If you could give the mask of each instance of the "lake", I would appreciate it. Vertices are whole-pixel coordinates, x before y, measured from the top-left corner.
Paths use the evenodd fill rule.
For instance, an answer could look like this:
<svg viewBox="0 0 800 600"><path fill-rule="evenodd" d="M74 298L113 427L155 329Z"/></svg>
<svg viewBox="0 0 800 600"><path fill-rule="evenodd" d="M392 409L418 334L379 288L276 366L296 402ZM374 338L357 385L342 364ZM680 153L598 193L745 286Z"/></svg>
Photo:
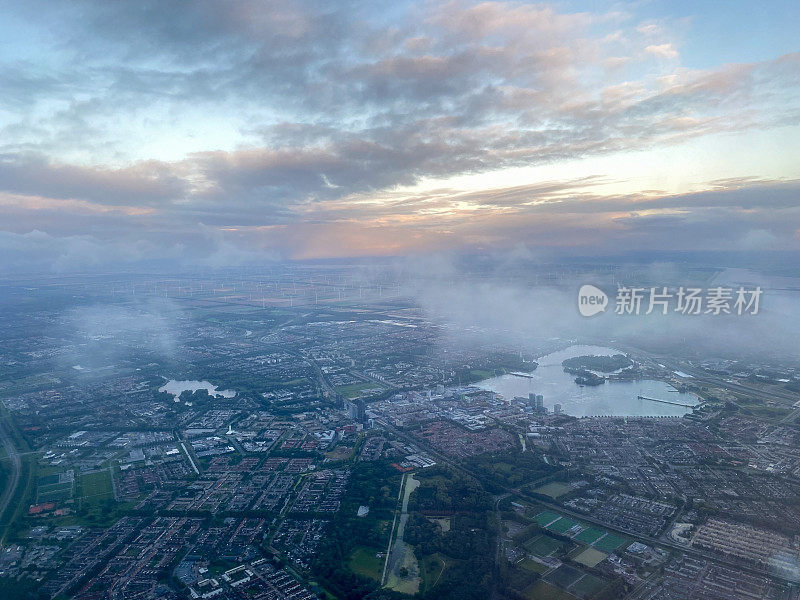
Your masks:
<svg viewBox="0 0 800 600"><path fill-rule="evenodd" d="M578 417L591 416L681 416L691 412L691 408L638 399L637 395L694 405L698 403L698 397L692 394L680 393L667 383L653 380L623 381L607 381L602 385L581 387L574 382L575 376L565 373L561 363L568 358L589 355L606 356L625 353L609 347L576 345L538 358L539 367L531 373L529 378L508 374L477 382L474 386L501 394L505 399L512 399L517 396L526 397L531 393L543 395L545 405L551 413L555 404L561 404L563 413Z"/></svg>
<svg viewBox="0 0 800 600"><path fill-rule="evenodd" d="M159 392L165 392L177 398L184 391L189 391L194 392L201 389L205 389L212 396L220 396L224 398L233 398L237 392L230 390L218 390L216 386L207 381L187 380L177 381L179 380L169 380L163 386L159 388Z"/></svg>

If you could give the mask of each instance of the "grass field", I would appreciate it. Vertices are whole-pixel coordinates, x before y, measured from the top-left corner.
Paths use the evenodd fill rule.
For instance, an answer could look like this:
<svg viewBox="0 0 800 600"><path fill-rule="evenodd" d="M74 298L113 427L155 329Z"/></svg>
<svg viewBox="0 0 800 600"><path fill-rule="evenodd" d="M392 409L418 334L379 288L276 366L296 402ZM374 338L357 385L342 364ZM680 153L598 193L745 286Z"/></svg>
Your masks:
<svg viewBox="0 0 800 600"><path fill-rule="evenodd" d="M595 567L600 562L606 558L607 554L593 548L588 548L573 558L577 562L590 567Z"/></svg>
<svg viewBox="0 0 800 600"><path fill-rule="evenodd" d="M540 526L545 526L559 518L561 518L559 514L549 511L544 511L533 517Z"/></svg>
<svg viewBox="0 0 800 600"><path fill-rule="evenodd" d="M605 532L592 528L590 528L583 531L577 535L572 539L574 539L585 544L590 545L602 536Z"/></svg>
<svg viewBox="0 0 800 600"><path fill-rule="evenodd" d="M565 543L545 535L541 535L528 541L524 544L525 549L537 556L543 557L551 555L566 545Z"/></svg>
<svg viewBox="0 0 800 600"><path fill-rule="evenodd" d="M40 485L37 490L37 503L51 502L58 502L68 500L72 497L73 487L71 482L67 482L63 483L57 483L49 485Z"/></svg>
<svg viewBox="0 0 800 600"><path fill-rule="evenodd" d="M524 590L523 595L529 600L574 600L575 597L543 581L539 581Z"/></svg>
<svg viewBox="0 0 800 600"><path fill-rule="evenodd" d="M567 588L577 580L583 573L579 570L563 563L560 567L550 573L546 577L547 581L561 588Z"/></svg>
<svg viewBox="0 0 800 600"><path fill-rule="evenodd" d="M51 485L59 483L59 475L56 473L48 475L42 476L38 478L38 486L44 486Z"/></svg>
<svg viewBox="0 0 800 600"><path fill-rule="evenodd" d="M536 493L546 495L552 498L557 498L565 494L571 490L570 486L564 482L559 482L551 482L533 490Z"/></svg>
<svg viewBox="0 0 800 600"><path fill-rule="evenodd" d="M561 519L550 525L547 528L558 533L562 534L566 532L579 523L565 517L562 517Z"/></svg>
<svg viewBox="0 0 800 600"><path fill-rule="evenodd" d="M344 397L349 399L361 397L363 395L371 395L382 391L386 388L375 382L366 382L362 383L354 384L338 387L336 388L337 392L341 393ZM363 393L369 390L369 393L365 394Z"/></svg>
<svg viewBox="0 0 800 600"><path fill-rule="evenodd" d="M438 553L424 556L424 558L419 561L420 573L422 580L422 592L427 593L439 583L441 576L447 567L447 559Z"/></svg>
<svg viewBox="0 0 800 600"><path fill-rule="evenodd" d="M622 545L628 540L610 533L593 544L593 547L601 551L610 552Z"/></svg>
<svg viewBox="0 0 800 600"><path fill-rule="evenodd" d="M525 558L516 565L517 567L526 571L530 573L542 574L549 570L550 568L529 558Z"/></svg>
<svg viewBox="0 0 800 600"><path fill-rule="evenodd" d="M604 580L589 574L585 574L582 578L572 585L570 592L583 598L590 598L602 590L606 583Z"/></svg>
<svg viewBox="0 0 800 600"><path fill-rule="evenodd" d="M110 473L106 470L99 471L85 474L81 476L81 498L86 502L93 504L101 500L113 498L113 491Z"/></svg>
<svg viewBox="0 0 800 600"><path fill-rule="evenodd" d="M348 562L348 567L352 572L372 579L376 581L380 581L382 573L384 559L377 556L380 550L374 548L359 546L353 552L350 556Z"/></svg>
<svg viewBox="0 0 800 600"><path fill-rule="evenodd" d="M488 379L494 376L494 372L480 369L474 369L470 371L470 375L471 379L476 380L483 380Z"/></svg>
<svg viewBox="0 0 800 600"><path fill-rule="evenodd" d="M341 460L346 460L350 458L353 452L352 448L345 446L338 446L332 451L326 453L326 458L334 461Z"/></svg>
<svg viewBox="0 0 800 600"><path fill-rule="evenodd" d="M521 594L530 586L540 579L540 575L521 569L516 568L511 570L507 574L508 579L507 581L509 588L514 590Z"/></svg>

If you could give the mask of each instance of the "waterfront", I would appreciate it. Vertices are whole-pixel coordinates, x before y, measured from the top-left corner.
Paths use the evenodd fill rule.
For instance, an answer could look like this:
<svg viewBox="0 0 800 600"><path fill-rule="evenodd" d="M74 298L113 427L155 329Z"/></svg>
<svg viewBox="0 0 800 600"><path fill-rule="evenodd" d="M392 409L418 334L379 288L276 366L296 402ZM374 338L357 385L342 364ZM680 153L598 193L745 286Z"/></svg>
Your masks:
<svg viewBox="0 0 800 600"><path fill-rule="evenodd" d="M698 402L697 397L691 394L681 393L667 383L653 380L621 381L610 380L599 386L580 386L575 383L575 376L564 372L561 362L568 358L589 355L605 356L623 353L612 348L597 346L580 346L576 345L538 358L539 367L525 378L510 374L491 378L477 383L478 387L496 392L509 399L517 396L526 397L531 393L544 395L544 405L552 412L555 404L561 404L563 413L574 416L681 416L692 411L689 407L643 399L638 396L692 405Z"/></svg>
<svg viewBox="0 0 800 600"><path fill-rule="evenodd" d="M159 388L159 392L165 392L177 398L184 391L196 392L201 389L205 389L211 396L220 396L224 398L233 398L237 392L230 390L220 390L214 385L207 381L187 380L178 381L176 380L169 380L163 386Z"/></svg>

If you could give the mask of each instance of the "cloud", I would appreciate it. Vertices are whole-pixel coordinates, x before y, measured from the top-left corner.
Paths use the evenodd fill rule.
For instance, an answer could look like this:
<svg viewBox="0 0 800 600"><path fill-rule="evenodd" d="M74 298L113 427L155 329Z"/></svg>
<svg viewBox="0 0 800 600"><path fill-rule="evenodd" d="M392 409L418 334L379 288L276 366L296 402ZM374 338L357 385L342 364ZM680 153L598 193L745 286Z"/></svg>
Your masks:
<svg viewBox="0 0 800 600"><path fill-rule="evenodd" d="M645 47L646 52L660 58L671 59L676 59L680 56L678 52L671 43L664 43L666 44L650 45Z"/></svg>
<svg viewBox="0 0 800 600"><path fill-rule="evenodd" d="M130 205L151 206L183 198L188 192L190 182L179 173L179 166L146 160L124 168L111 168L53 163L40 156L28 156L12 154L0 155L0 189L7 193L34 195L56 199L76 199L104 205L126 204Z"/></svg>
<svg viewBox="0 0 800 600"><path fill-rule="evenodd" d="M796 286L797 278L760 278L750 271L722 272L713 285L739 286L744 281L750 290L754 281L763 286L764 294L758 315L743 316L681 315L673 312L667 315L615 315L613 309L615 283L598 271L578 277L571 276L566 270L522 256L509 255L504 259L481 262L479 270L472 263L466 271L480 274L470 276L456 259L448 268L430 256L427 262L403 263L403 273L410 286L405 291L417 300L428 317L441 324L444 342L463 348L466 342L512 347L533 352L558 340L564 345L570 340L599 340L616 347L629 345L662 353L672 348L690 349L701 357L757 357L761 360L775 360L782 364L800 351L800 316L795 293L787 292L786 287ZM693 275L686 268L686 256L680 261L684 264L649 263L640 256L629 272L642 274L636 284L648 287L697 285L704 288L712 285L692 280ZM577 309L576 296L580 286L590 282L601 286L611 297L612 309L592 319L583 318Z"/></svg>
<svg viewBox="0 0 800 600"><path fill-rule="evenodd" d="M62 314L58 324L58 332L69 342L60 350L59 359L65 368L80 366L75 375L92 378L96 374L92 371L130 360L137 352L147 352L169 362L179 353L183 342L174 324L188 318L177 304L165 298L133 299L129 306L121 306L110 304L92 304L68 309Z"/></svg>
<svg viewBox="0 0 800 600"><path fill-rule="evenodd" d="M3 227L20 235L38 229L77 246L76 240L121 238L161 245L170 237L190 247L203 237L198 226L228 230L224 243L259 243L259 251L306 256L341 244L341 251L365 253L454 244L487 245L516 234L509 243L562 243L571 234L579 245L601 237L580 223L590 223L627 244L664 224L709 224L714 217L733 223L738 216L733 201L757 211L748 193L767 202L791 202L782 189L767 197L762 188L723 186L716 200L729 206L668 206L677 199L661 193L657 199L604 196L575 181L420 195L397 191L422 181L676 145L695 138L733 132L769 130L796 123L800 54L698 70L681 66L671 21L643 22L619 11L569 12L559 5L509 2L437 2L398 7L369 4L240 0L223 5L214 2L70 3L48 11L36 2L9 7L9 16L35 31L54 31L39 51L0 59L0 157L0 213L9 217ZM777 223L776 244L787 244L784 230ZM251 260L222 250L219 259ZM757 229L773 232L767 215ZM653 73L653 57L668 59Z"/></svg>

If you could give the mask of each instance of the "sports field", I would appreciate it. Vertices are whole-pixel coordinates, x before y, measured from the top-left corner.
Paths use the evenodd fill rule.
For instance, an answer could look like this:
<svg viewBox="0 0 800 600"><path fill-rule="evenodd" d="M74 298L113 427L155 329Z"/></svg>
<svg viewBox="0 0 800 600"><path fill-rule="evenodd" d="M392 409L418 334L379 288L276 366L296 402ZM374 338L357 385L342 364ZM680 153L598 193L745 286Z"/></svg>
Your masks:
<svg viewBox="0 0 800 600"><path fill-rule="evenodd" d="M586 574L568 589L572 593L583 598L591 598L603 589L607 582L595 576L588 574Z"/></svg>
<svg viewBox="0 0 800 600"><path fill-rule="evenodd" d="M575 600L575 597L541 580L527 587L522 594L529 600Z"/></svg>
<svg viewBox="0 0 800 600"><path fill-rule="evenodd" d="M545 577L546 581L555 585L563 589L568 587L580 577L583 573L579 570L563 563L560 567L550 573Z"/></svg>
<svg viewBox="0 0 800 600"><path fill-rule="evenodd" d="M550 525L547 528L558 533L562 534L566 532L579 523L563 516L561 519Z"/></svg>
<svg viewBox="0 0 800 600"><path fill-rule="evenodd" d="M527 541L524 545L525 549L536 556L545 557L550 556L561 548L567 545L563 542L555 539L546 535L542 535Z"/></svg>
<svg viewBox="0 0 800 600"><path fill-rule="evenodd" d="M588 548L573 558L577 562L589 567L594 567L599 563L606 558L607 554L593 548Z"/></svg>
<svg viewBox="0 0 800 600"><path fill-rule="evenodd" d="M559 514L547 510L537 514L534 518L540 526L546 526L552 522L560 518Z"/></svg>
<svg viewBox="0 0 800 600"><path fill-rule="evenodd" d="M93 503L99 500L113 498L113 492L110 474L107 470L94 472L85 474L81 476L81 497L86 500Z"/></svg>
<svg viewBox="0 0 800 600"><path fill-rule="evenodd" d="M589 528L576 535L573 539L588 545L592 544L594 542L602 536L604 532L593 528Z"/></svg>
<svg viewBox="0 0 800 600"><path fill-rule="evenodd" d="M525 558L517 564L517 568L518 567L528 572L532 573L541 574L547 572L550 568L529 558Z"/></svg>
<svg viewBox="0 0 800 600"><path fill-rule="evenodd" d="M610 552L616 549L627 541L626 539L616 535L609 533L606 536L600 539L593 544L593 547L601 551Z"/></svg>

